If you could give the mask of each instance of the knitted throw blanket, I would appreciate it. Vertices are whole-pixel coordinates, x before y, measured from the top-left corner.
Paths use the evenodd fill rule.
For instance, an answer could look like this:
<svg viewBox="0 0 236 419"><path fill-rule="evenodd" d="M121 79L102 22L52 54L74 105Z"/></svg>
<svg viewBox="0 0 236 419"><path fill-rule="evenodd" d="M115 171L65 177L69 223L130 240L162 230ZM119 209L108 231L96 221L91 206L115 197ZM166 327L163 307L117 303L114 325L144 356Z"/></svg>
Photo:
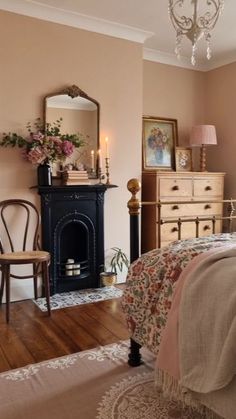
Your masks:
<svg viewBox="0 0 236 419"><path fill-rule="evenodd" d="M180 276L165 330L163 336L157 361L158 369L166 373L173 378L173 383L178 383L197 400L224 418L231 419L236 419L236 249L235 245L212 250L193 259Z"/></svg>

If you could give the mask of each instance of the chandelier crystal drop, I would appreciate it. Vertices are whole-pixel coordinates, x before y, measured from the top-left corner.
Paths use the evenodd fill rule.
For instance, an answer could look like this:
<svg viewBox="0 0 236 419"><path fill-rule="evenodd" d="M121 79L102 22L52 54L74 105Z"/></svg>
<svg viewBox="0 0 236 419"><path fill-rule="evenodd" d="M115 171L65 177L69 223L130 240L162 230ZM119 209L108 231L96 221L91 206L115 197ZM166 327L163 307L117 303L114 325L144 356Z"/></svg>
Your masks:
<svg viewBox="0 0 236 419"><path fill-rule="evenodd" d="M211 49L211 32L214 28L217 21L224 7L224 0L200 0L201 6L206 7L200 15L198 11L198 0L169 0L168 12L173 25L176 31L176 41L175 52L178 58L180 58L181 47L184 36L188 38L192 44L192 50L191 61L192 65L196 64L197 41L204 37L207 45L206 57L209 60L212 54ZM191 17L181 14L183 7L190 2L193 10Z"/></svg>

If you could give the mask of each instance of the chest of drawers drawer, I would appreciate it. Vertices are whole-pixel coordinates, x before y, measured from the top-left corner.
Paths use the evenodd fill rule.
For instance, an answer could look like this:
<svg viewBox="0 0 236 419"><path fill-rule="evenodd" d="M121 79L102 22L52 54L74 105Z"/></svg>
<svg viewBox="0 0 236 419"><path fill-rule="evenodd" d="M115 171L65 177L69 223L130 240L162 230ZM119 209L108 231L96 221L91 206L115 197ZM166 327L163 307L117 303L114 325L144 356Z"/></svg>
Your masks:
<svg viewBox="0 0 236 419"><path fill-rule="evenodd" d="M161 210L161 218L169 218L199 216L203 216L220 215L222 212L222 204L209 201L208 203L198 203L180 204L182 203L174 204L166 204L162 205Z"/></svg>
<svg viewBox="0 0 236 419"><path fill-rule="evenodd" d="M178 234L179 228L177 224L173 223L167 223L161 226L161 242L170 242L178 239ZM193 237L196 237L196 222L183 222L181 226L181 239L185 239ZM199 222L199 237L206 236L213 233L213 223L209 220L204 220ZM215 233L219 233L221 230L221 221L217 220L215 224Z"/></svg>
<svg viewBox="0 0 236 419"><path fill-rule="evenodd" d="M160 178L160 182L159 189L160 198L170 197L174 199L177 197L191 197L192 195L192 183L191 179L177 179L173 177L174 178Z"/></svg>
<svg viewBox="0 0 236 419"><path fill-rule="evenodd" d="M223 179L219 178L209 178L207 179L194 179L193 182L193 193L194 197L200 197L220 196L222 195L223 185Z"/></svg>

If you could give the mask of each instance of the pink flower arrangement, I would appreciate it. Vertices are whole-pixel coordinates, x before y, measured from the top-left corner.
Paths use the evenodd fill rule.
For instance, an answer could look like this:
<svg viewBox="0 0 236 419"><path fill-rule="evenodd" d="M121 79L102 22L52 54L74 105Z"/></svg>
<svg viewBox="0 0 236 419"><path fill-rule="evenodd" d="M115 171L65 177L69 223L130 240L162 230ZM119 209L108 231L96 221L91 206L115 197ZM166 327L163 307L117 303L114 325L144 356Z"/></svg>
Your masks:
<svg viewBox="0 0 236 419"><path fill-rule="evenodd" d="M29 133L27 137L22 137L15 133L3 134L3 138L0 142L0 146L8 147L9 146L13 147L17 146L22 149L22 157L33 164L42 164L47 162L64 161L66 158L71 156L75 148L80 147L86 143L82 134L61 134L60 131L62 119L61 118L52 124L46 124L44 129L39 118L34 125L36 130L34 133L31 128L31 123L27 124L27 128Z"/></svg>

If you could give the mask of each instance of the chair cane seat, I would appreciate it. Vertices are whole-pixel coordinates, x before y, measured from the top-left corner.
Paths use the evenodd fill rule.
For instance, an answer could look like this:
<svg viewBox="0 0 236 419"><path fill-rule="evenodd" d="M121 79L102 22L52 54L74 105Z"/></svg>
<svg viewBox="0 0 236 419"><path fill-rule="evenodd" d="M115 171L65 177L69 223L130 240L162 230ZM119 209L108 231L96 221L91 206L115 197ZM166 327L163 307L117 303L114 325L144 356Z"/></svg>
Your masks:
<svg viewBox="0 0 236 419"><path fill-rule="evenodd" d="M25 264L30 263L46 261L50 259L50 255L48 252L44 251L19 251L17 252L12 252L8 253L0 254L0 262L3 264L11 263L12 264L20 264L24 261Z"/></svg>

